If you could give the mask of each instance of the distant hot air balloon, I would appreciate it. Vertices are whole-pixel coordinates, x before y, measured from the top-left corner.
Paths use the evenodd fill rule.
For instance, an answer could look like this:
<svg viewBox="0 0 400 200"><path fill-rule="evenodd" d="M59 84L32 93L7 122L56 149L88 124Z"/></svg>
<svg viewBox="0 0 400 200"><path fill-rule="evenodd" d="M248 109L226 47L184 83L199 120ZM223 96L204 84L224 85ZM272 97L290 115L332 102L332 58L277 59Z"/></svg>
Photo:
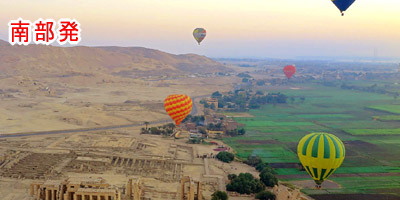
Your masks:
<svg viewBox="0 0 400 200"><path fill-rule="evenodd" d="M307 172L314 180L318 188L321 186L322 182L326 179L338 168L339 168L343 161L345 156L345 148L342 142L339 138L332 134L326 133L312 133L303 137L299 142L297 149L297 153L300 161Z"/></svg>
<svg viewBox="0 0 400 200"><path fill-rule="evenodd" d="M289 80L296 72L296 67L292 65L287 65L289 66L285 66L283 70L284 73Z"/></svg>
<svg viewBox="0 0 400 200"><path fill-rule="evenodd" d="M201 41L206 37L206 30L202 28L197 28L193 31L193 35L196 40L200 46Z"/></svg>
<svg viewBox="0 0 400 200"><path fill-rule="evenodd" d="M340 11L343 17L344 13L343 12L347 10L355 1L356 0L332 0L332 1L335 5Z"/></svg>
<svg viewBox="0 0 400 200"><path fill-rule="evenodd" d="M192 101L190 97L186 95L180 94L175 94L173 95L169 95L164 101L164 106L166 111L169 115L175 122L176 125L179 125L187 116L191 112L192 108Z"/></svg>

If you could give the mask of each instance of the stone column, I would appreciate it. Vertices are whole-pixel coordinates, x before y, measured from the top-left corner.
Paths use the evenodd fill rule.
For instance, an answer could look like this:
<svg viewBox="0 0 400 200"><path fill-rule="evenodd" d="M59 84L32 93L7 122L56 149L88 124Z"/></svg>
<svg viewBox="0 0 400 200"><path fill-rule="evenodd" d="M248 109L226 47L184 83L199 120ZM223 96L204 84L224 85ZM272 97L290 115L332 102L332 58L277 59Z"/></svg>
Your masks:
<svg viewBox="0 0 400 200"><path fill-rule="evenodd" d="M117 200L121 200L121 191L118 191L118 195Z"/></svg>
<svg viewBox="0 0 400 200"><path fill-rule="evenodd" d="M128 181L126 188L126 192L125 192L127 197L129 198L129 200L130 200L131 196L132 196L132 185L133 179L130 178Z"/></svg>
<svg viewBox="0 0 400 200"><path fill-rule="evenodd" d="M59 198L59 200L64 200L64 189L62 184L60 187Z"/></svg>
<svg viewBox="0 0 400 200"><path fill-rule="evenodd" d="M202 196L202 184L200 181L198 182L197 195L198 199L201 199L199 200L203 199Z"/></svg>
<svg viewBox="0 0 400 200"><path fill-rule="evenodd" d="M39 187L36 192L36 198L39 199L41 198L41 190L39 186L37 187Z"/></svg>
<svg viewBox="0 0 400 200"><path fill-rule="evenodd" d="M67 191L64 195L64 200L70 200L71 198L71 193ZM67 188L67 190L68 190L68 189Z"/></svg>
<svg viewBox="0 0 400 200"><path fill-rule="evenodd" d="M134 187L133 191L133 200L140 200L141 196L141 190L139 185L140 183L139 181L135 181L137 182L133 183L133 189ZM132 199L128 199L131 200L132 200Z"/></svg>
<svg viewBox="0 0 400 200"><path fill-rule="evenodd" d="M56 200L54 197L55 192L52 188L50 191L50 200Z"/></svg>
<svg viewBox="0 0 400 200"><path fill-rule="evenodd" d="M30 187L30 196L33 196L34 194L34 185L31 184Z"/></svg>
<svg viewBox="0 0 400 200"><path fill-rule="evenodd" d="M195 193L194 183L192 182L188 183L190 184L189 189L189 196L188 200L194 200L194 191Z"/></svg>
<svg viewBox="0 0 400 200"><path fill-rule="evenodd" d="M37 195L39 193L40 187L40 186L35 184L33 187L34 191L34 195Z"/></svg>
<svg viewBox="0 0 400 200"><path fill-rule="evenodd" d="M78 196L75 192L73 199L74 200L78 200L77 196Z"/></svg>
<svg viewBox="0 0 400 200"><path fill-rule="evenodd" d="M93 200L93 195L90 195L89 198L91 200Z"/></svg>
<svg viewBox="0 0 400 200"><path fill-rule="evenodd" d="M51 194L49 193L50 191L46 189L45 192L45 200L50 200L49 196L50 197L49 195Z"/></svg>
<svg viewBox="0 0 400 200"><path fill-rule="evenodd" d="M184 199L184 194L185 196L184 192L185 194L185 182L183 178L181 180L180 191L181 199L180 197L181 200Z"/></svg>

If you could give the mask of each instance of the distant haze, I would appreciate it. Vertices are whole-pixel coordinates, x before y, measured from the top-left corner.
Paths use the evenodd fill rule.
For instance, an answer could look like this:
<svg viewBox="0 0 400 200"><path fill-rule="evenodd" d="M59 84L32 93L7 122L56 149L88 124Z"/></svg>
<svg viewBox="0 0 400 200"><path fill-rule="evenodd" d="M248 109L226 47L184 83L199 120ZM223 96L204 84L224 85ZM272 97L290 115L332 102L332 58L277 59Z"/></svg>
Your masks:
<svg viewBox="0 0 400 200"><path fill-rule="evenodd" d="M270 57L289 58L301 56L323 56L400 57L400 0L357 0L342 17L330 0L309 0L305 1L293 0L153 0L76 0L72 1L62 0L22 0L8 1L2 0L0 4L0 39L8 40L8 21L19 17L33 21L39 18L52 18L56 20L63 18L75 18L81 23L83 37L81 45L94 46L142 46L178 54L183 53L194 53L214 57L254 57L259 58ZM199 47L192 36L192 30L197 27L204 27L209 34Z"/></svg>

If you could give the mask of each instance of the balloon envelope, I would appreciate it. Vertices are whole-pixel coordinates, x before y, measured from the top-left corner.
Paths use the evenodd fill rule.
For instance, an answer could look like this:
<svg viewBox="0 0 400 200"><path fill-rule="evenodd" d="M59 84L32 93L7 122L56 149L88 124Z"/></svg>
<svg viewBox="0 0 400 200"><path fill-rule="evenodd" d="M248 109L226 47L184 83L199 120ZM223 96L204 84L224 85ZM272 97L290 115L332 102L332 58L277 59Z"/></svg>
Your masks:
<svg viewBox="0 0 400 200"><path fill-rule="evenodd" d="M356 0L332 0L332 1L335 5L340 11L343 15L343 12L347 10L355 1Z"/></svg>
<svg viewBox="0 0 400 200"><path fill-rule="evenodd" d="M299 142L297 148L297 152L299 159L307 173L313 178L317 185L321 185L323 181L329 177L337 168L339 168L343 161L345 156L345 148L342 142L339 138L332 134L326 133L312 133L303 137Z"/></svg>
<svg viewBox="0 0 400 200"><path fill-rule="evenodd" d="M285 66L283 70L284 73L289 80L296 72L296 67L292 65L287 65L289 66Z"/></svg>
<svg viewBox="0 0 400 200"><path fill-rule="evenodd" d="M203 41L206 36L206 30L202 28L197 28L193 31L193 35L195 39L198 43L198 44L202 43L200 42Z"/></svg>
<svg viewBox="0 0 400 200"><path fill-rule="evenodd" d="M187 116L191 112L192 108L192 101L190 97L186 95L180 94L176 94L172 95L169 95L164 101L164 107L166 111L169 115L174 121L176 125L179 125Z"/></svg>

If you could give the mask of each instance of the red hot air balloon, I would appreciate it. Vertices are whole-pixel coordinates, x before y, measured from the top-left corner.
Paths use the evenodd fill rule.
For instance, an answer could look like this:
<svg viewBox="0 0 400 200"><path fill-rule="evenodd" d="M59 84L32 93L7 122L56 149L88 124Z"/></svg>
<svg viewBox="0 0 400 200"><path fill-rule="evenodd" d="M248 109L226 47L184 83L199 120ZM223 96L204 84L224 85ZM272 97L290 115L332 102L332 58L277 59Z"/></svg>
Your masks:
<svg viewBox="0 0 400 200"><path fill-rule="evenodd" d="M292 65L287 65L289 66L285 66L283 70L284 73L289 80L296 72L296 67Z"/></svg>

